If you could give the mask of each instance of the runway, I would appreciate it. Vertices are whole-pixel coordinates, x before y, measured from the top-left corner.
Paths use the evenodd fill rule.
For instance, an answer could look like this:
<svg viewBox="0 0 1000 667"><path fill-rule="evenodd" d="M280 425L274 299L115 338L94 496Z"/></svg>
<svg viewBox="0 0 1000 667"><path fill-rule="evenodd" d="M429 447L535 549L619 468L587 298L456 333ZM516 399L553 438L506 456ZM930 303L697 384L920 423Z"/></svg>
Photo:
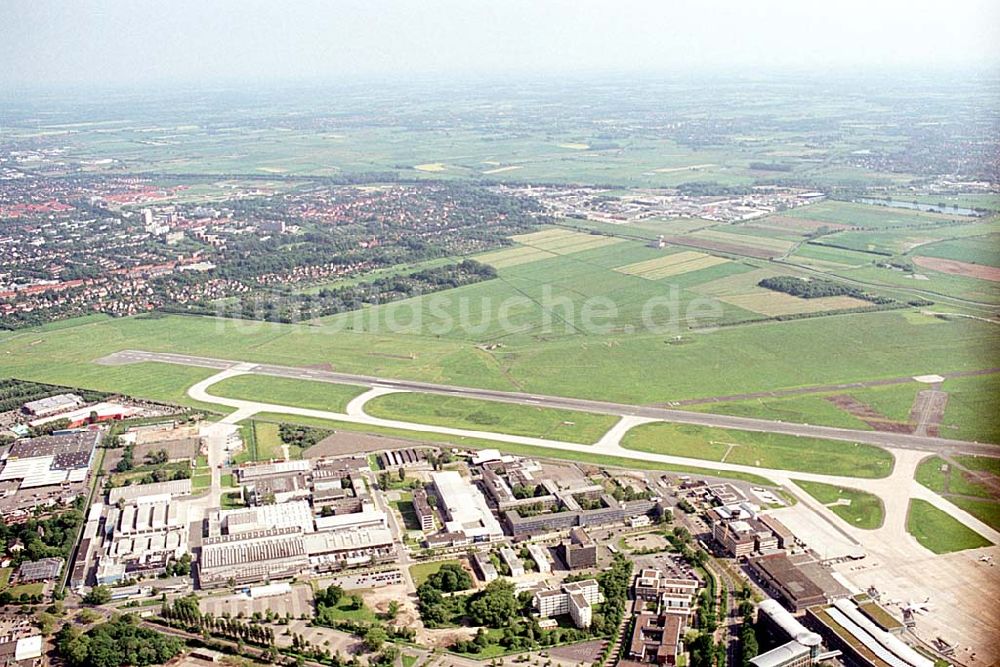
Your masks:
<svg viewBox="0 0 1000 667"><path fill-rule="evenodd" d="M534 406L640 418L712 427L810 437L937 453L1000 456L1000 447L994 444L970 442L923 435L857 430L689 411L658 407L638 406L595 400L483 389L277 365L237 361L170 353L125 350L97 360L101 364L114 365L149 362L167 363L223 370L244 366L251 373L286 378L445 395Z"/></svg>

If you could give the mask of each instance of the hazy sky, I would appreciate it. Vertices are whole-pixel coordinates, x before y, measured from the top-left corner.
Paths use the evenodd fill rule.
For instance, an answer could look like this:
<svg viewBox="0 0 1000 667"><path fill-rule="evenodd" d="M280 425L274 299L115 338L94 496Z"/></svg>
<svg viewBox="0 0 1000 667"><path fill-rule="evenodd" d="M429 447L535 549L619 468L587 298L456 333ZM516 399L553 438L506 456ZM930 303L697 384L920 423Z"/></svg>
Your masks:
<svg viewBox="0 0 1000 667"><path fill-rule="evenodd" d="M375 75L457 75L536 72L643 71L682 73L697 68L738 70L910 66L917 68L987 67L997 72L1000 55L1000 2L994 0L618 0L614 1L568 0L220 0L0 0L0 84L116 83L333 79Z"/></svg>

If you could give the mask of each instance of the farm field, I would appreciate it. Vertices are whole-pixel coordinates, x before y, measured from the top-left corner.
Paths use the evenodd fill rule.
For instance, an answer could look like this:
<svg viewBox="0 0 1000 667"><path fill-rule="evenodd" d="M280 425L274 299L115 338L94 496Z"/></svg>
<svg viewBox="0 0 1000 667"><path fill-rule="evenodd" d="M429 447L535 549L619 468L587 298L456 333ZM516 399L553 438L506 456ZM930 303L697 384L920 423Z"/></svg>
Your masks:
<svg viewBox="0 0 1000 667"><path fill-rule="evenodd" d="M440 426L487 431L585 444L593 444L619 420L614 416L564 410L539 408L523 405L406 392L389 394L375 398L365 405L365 411L372 416Z"/></svg>
<svg viewBox="0 0 1000 667"><path fill-rule="evenodd" d="M344 412L349 401L367 390L358 386L275 377L255 374L246 374L225 379L211 386L208 392L216 396L284 405L335 412Z"/></svg>
<svg viewBox="0 0 1000 667"><path fill-rule="evenodd" d="M720 297L722 301L753 312L770 317L794 314L826 312L858 308L871 307L870 302L846 296L835 296L806 299L762 288L760 292L756 292Z"/></svg>
<svg viewBox="0 0 1000 667"><path fill-rule="evenodd" d="M941 554L989 546L990 542L949 515L923 500L913 498L910 502L907 518L907 531L924 547L936 554Z"/></svg>
<svg viewBox="0 0 1000 667"><path fill-rule="evenodd" d="M885 513L884 506L881 499L877 496L857 489L843 488L826 484L801 480L793 480L796 484L814 498L828 507L833 512L853 526L867 530L875 530L883 525Z"/></svg>
<svg viewBox="0 0 1000 667"><path fill-rule="evenodd" d="M867 478L886 477L892 471L893 457L887 452L877 447L809 438L680 424L658 422L637 426L626 434L621 445L628 449L768 468Z"/></svg>
<svg viewBox="0 0 1000 667"><path fill-rule="evenodd" d="M643 278L649 280L655 280L696 271L718 265L728 263L729 260L693 251L683 251L650 260L643 261L616 268L618 272Z"/></svg>

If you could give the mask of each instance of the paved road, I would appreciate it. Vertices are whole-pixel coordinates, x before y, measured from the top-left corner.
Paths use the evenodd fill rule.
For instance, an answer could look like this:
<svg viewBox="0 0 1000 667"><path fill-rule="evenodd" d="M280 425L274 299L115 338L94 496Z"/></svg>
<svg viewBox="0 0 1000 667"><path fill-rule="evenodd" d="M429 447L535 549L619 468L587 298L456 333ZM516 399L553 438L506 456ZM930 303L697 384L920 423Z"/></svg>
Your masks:
<svg viewBox="0 0 1000 667"><path fill-rule="evenodd" d="M714 427L819 438L938 453L1000 456L1000 447L990 444L976 443L922 435L857 430L697 412L657 407L627 405L605 401L540 395L456 386L267 364L249 364L235 361L177 354L126 350L97 361L108 365L148 362L169 363L222 370L243 367L256 374L307 380L454 396L551 408L564 409Z"/></svg>

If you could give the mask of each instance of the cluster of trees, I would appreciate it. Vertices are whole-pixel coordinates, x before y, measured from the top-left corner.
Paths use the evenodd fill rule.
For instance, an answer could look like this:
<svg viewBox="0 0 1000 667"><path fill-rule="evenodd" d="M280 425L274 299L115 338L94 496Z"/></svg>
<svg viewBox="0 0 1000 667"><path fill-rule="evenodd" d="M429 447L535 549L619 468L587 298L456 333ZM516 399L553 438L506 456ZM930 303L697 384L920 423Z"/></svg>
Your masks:
<svg viewBox="0 0 1000 667"><path fill-rule="evenodd" d="M208 613L201 613L196 595L190 595L175 599L171 602L162 604L160 616L168 625L181 628L190 632L197 633L203 632L241 642L245 642L267 647L274 645L275 635L271 627L257 623L251 623L227 616L217 617Z"/></svg>
<svg viewBox="0 0 1000 667"><path fill-rule="evenodd" d="M32 518L23 523L10 525L0 521L0 553L6 553L9 546L19 542L24 548L12 556L13 566L17 567L23 561L31 561L51 557L62 557L68 561L76 540L77 533L84 519L82 508L87 500L81 496L74 500L72 508L43 519Z"/></svg>
<svg viewBox="0 0 1000 667"><path fill-rule="evenodd" d="M106 399L111 394L89 390L20 380L13 378L0 379L0 412L4 412L19 409L24 403L65 393L75 393L86 401L98 401Z"/></svg>
<svg viewBox="0 0 1000 667"><path fill-rule="evenodd" d="M367 305L381 304L488 280L496 276L495 268L467 259L458 263L427 269L413 273L382 277L374 280L337 288L323 289L316 293L302 293L270 291L253 293L225 306L220 314L216 305L207 303L195 308L188 307L182 312L197 312L235 318L287 323L295 323L340 313L358 310Z"/></svg>
<svg viewBox="0 0 1000 667"><path fill-rule="evenodd" d="M759 645L756 634L753 617L754 606L751 600L752 591L745 585L740 592L739 614L743 617L739 632L739 640L741 663L743 667L749 667L751 659L757 656L759 652Z"/></svg>
<svg viewBox="0 0 1000 667"><path fill-rule="evenodd" d="M690 667L726 667L726 647L724 642L715 643L712 633L700 633L695 639L688 643L688 649L690 657Z"/></svg>
<svg viewBox="0 0 1000 667"><path fill-rule="evenodd" d="M179 559L173 560L166 565L166 576L189 576L191 573L191 567L192 557L190 553L184 553Z"/></svg>
<svg viewBox="0 0 1000 667"><path fill-rule="evenodd" d="M178 639L140 626L133 615L115 615L110 621L91 628L84 634L67 622L56 634L54 643L57 652L68 667L141 667L166 663L182 651L183 643Z"/></svg>
<svg viewBox="0 0 1000 667"><path fill-rule="evenodd" d="M327 430L292 424L283 423L279 425L279 437L285 444L300 447L305 449L314 445L332 433Z"/></svg>
<svg viewBox="0 0 1000 667"><path fill-rule="evenodd" d="M455 624L465 616L468 596L460 595L446 595L470 589L473 584L471 576L458 564L446 563L419 586L417 590L419 612L426 627L439 627Z"/></svg>
<svg viewBox="0 0 1000 667"><path fill-rule="evenodd" d="M331 585L326 589L318 591L314 594L315 616L315 622L319 625L332 626L338 619L336 614L344 602L343 608L349 611L360 610L363 606L363 600L357 595L347 596L342 588L337 585Z"/></svg>
<svg viewBox="0 0 1000 667"><path fill-rule="evenodd" d="M704 565L708 558L708 554L702 549L696 546L692 546L691 540L691 536L688 530L682 526L675 526L672 532L665 534L671 545L687 563L696 567L700 567Z"/></svg>
<svg viewBox="0 0 1000 667"><path fill-rule="evenodd" d="M776 276L763 279L757 284L761 287L807 299L836 296L848 296L878 304L891 304L895 301L888 297L870 294L860 289L830 280L819 278L808 280L793 276Z"/></svg>

